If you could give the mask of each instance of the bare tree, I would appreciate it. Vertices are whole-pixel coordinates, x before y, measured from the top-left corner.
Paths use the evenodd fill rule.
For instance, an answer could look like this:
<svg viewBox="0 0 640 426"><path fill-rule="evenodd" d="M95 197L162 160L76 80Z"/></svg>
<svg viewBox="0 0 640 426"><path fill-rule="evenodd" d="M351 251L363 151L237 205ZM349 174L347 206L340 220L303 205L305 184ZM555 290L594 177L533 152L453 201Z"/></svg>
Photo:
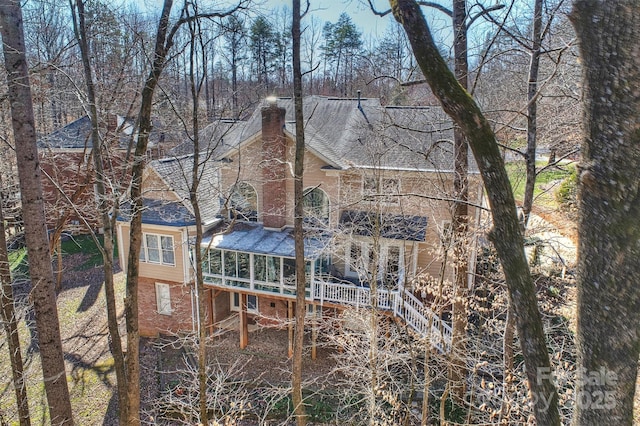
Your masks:
<svg viewBox="0 0 640 426"><path fill-rule="evenodd" d="M25 51L21 8L18 2L8 1L0 4L0 20L4 51L5 66L7 73L14 139L20 142L15 144L25 227L25 237L29 259L29 268L32 285L32 298L35 312L43 376L51 422L56 425L73 425L73 420L63 355L56 302L55 287L45 223L41 178L41 173L38 163L34 117Z"/></svg>
<svg viewBox="0 0 640 426"><path fill-rule="evenodd" d="M496 139L491 127L477 105L458 83L437 49L418 3L410 0L391 0L390 4L395 18L405 29L418 64L446 113L450 115L466 136L475 157L488 194L494 225L489 236L497 250L505 275L510 294L510 301L513 305L530 387L533 395L537 397L534 405L536 418L539 424L559 425L558 399L554 384L550 377L538 374L543 370L550 371L550 365L541 318L538 310L535 290L524 253L522 234L520 230L513 195Z"/></svg>
<svg viewBox="0 0 640 426"><path fill-rule="evenodd" d="M303 191L304 187L303 182L305 145L302 86L301 55L301 34L300 23L302 16L300 0L293 0L293 9L292 35L293 43L293 68L296 135L294 169L294 229L295 251L296 283L295 330L293 349L292 396L297 426L305 426L307 421L303 403L302 384L302 362L306 305L305 299L306 291L306 283L303 222L304 218Z"/></svg>
<svg viewBox="0 0 640 426"><path fill-rule="evenodd" d="M99 129L98 109L91 60L91 54L86 30L84 0L76 0L76 5L71 4L75 33L80 47L87 90L88 106L91 123L92 155L95 171L95 187L96 195L99 201L98 209L103 230L103 241L102 245L92 232L94 239L102 254L108 324L110 340L110 348L113 356L116 375L119 413L120 423L124 424L127 420L127 378L125 368L125 359L118 324L114 280L114 222L118 216L109 204L107 190L108 181L103 163L103 144ZM117 206L117 196L113 206ZM62 253L58 253L59 258Z"/></svg>
<svg viewBox="0 0 640 426"><path fill-rule="evenodd" d="M132 181L130 193L132 209L130 233L130 244L127 265L127 282L125 306L125 312L127 335L127 348L126 369L128 384L128 425L140 425L139 359L138 296L139 258L140 254L142 234L142 197L143 191L142 184L145 165L145 157L152 125L151 116L155 90L167 62L167 56L174 43L174 39L181 26L196 19L208 17L222 17L227 16L244 7L244 0L239 2L233 9L223 12L215 12L191 16L187 14L188 1L185 3L178 19L171 26L170 17L173 0L165 0L157 29L154 51L152 57L152 65L142 90L140 111L138 117L139 134L134 153L132 171Z"/></svg>
<svg viewBox="0 0 640 426"><path fill-rule="evenodd" d="M640 84L640 57L636 51L640 37L639 6L634 1L610 2L576 0L571 16L578 36L584 69L583 86L585 90L583 160L579 169L579 189L578 306L577 331L578 363L576 389L576 408L573 425L611 424L630 425L634 423L633 410L640 350L640 288L640 227L637 219L640 215L640 137L636 125L640 118L640 101L636 89ZM594 373L601 379L592 380Z"/></svg>
<svg viewBox="0 0 640 426"><path fill-rule="evenodd" d="M24 366L21 353L21 348L18 331L18 320L15 310L11 275L7 248L5 222L3 212L3 208L0 204L0 278L2 287L1 292L1 317L7 338L7 343L12 370L12 376L20 424L22 426L27 426L31 425L26 386L24 375Z"/></svg>

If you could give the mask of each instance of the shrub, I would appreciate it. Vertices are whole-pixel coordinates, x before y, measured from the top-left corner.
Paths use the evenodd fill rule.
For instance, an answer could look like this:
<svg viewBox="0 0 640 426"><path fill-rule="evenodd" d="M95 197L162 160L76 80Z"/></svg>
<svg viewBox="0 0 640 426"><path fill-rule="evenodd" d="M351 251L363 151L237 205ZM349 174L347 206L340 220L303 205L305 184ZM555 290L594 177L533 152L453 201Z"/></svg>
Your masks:
<svg viewBox="0 0 640 426"><path fill-rule="evenodd" d="M556 200L562 209L566 211L575 211L577 204L577 172L575 166L571 171L571 172L560 184L555 196L556 196Z"/></svg>

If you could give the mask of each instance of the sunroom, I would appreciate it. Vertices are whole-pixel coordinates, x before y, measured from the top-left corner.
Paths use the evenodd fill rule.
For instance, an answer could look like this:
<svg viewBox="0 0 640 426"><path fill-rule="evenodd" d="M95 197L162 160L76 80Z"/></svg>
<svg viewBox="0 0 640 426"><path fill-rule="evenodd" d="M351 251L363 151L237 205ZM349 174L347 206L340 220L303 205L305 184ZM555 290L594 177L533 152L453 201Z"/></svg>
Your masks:
<svg viewBox="0 0 640 426"><path fill-rule="evenodd" d="M287 229L280 231L266 229L260 224L241 222L236 224L231 231L223 232L203 240L202 247L204 253L203 272L205 284L244 292L259 293L274 296L295 297L295 248L292 229ZM307 286L306 299L313 299L312 283L321 277L330 274L331 260L327 248L331 238L328 233L315 233L305 238L305 253L307 277Z"/></svg>

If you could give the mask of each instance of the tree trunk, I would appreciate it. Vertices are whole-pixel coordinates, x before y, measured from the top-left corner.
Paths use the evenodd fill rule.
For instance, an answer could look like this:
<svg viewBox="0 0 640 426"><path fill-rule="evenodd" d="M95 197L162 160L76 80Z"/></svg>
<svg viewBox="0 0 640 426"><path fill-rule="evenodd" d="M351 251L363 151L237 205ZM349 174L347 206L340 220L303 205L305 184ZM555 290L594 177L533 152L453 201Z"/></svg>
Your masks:
<svg viewBox="0 0 640 426"><path fill-rule="evenodd" d="M583 161L579 169L579 234L577 279L578 299L577 338L578 360L577 400L573 425L613 424L630 426L633 422L633 410L640 346L640 227L640 134L637 129L640 118L640 55L638 51L640 36L639 8L637 1L621 1L613 2L577 0L571 15L578 37L584 70L583 85L585 92L584 124L586 133L582 146Z"/></svg>
<svg viewBox="0 0 640 426"><path fill-rule="evenodd" d="M414 0L389 0L394 16L405 30L417 61L426 79L446 112L462 130L467 137L486 188L494 226L489 235L498 253L509 290L510 302L514 309L529 385L532 392L536 419L539 425L559 425L558 398L550 373L550 364L541 317L538 310L535 289L524 253L523 238L518 221L513 194L496 139L490 125L468 93L460 86L442 58L434 42L419 5Z"/></svg>
<svg viewBox="0 0 640 426"><path fill-rule="evenodd" d="M526 229L533 204L535 182L536 178L537 115L537 99L539 66L541 50L542 36L542 0L535 0L533 21L532 38L532 45L528 79L527 108L527 148L525 157L526 167L526 179L522 209L524 217L523 224L523 228Z"/></svg>
<svg viewBox="0 0 640 426"><path fill-rule="evenodd" d="M127 425L132 426L140 425L140 375L139 355L138 294L139 260L142 236L142 180L145 167L145 157L150 133L152 128L151 115L155 89L166 62L166 55L171 45L170 41L167 36L169 28L169 17L173 2L172 0L164 0L163 7L157 31L152 68L145 82L142 92L139 116L139 133L134 154L132 170L132 181L130 193L131 204L130 244L127 262L127 273L126 296L124 307L126 323L127 339L126 373L128 382L127 397Z"/></svg>
<svg viewBox="0 0 640 426"><path fill-rule="evenodd" d="M12 370L12 376L18 411L20 426L30 426L30 417L22 357L21 352L21 347L18 332L18 322L15 313L14 301L12 287L12 282L8 257L3 212L0 205L0 278L2 287L1 300L1 308L2 322L7 338L7 343Z"/></svg>
<svg viewBox="0 0 640 426"><path fill-rule="evenodd" d="M111 211L107 198L106 183L108 179L105 173L102 156L103 144L99 131L99 121L95 89L86 28L84 4L84 0L76 0L77 10L77 22L75 12L72 11L76 36L80 47L89 105L89 115L91 122L91 132L93 156L95 172L95 190L98 200L98 210L104 232L101 250L103 261L103 270L109 334L111 352L114 358L114 367L116 375L118 402L118 416L120 424L125 424L127 417L127 394L128 384L125 367L125 358L119 330L115 297L114 276L114 262L113 221L117 215L110 216ZM100 247L99 240L94 236L95 244ZM60 250L58 255L62 256Z"/></svg>
<svg viewBox="0 0 640 426"><path fill-rule="evenodd" d="M5 1L0 4L0 22L8 84L8 94L11 110L13 132L14 136L21 195L30 277L32 284L31 298L34 306L43 377L51 423L55 425L73 425L73 420L62 348L56 300L55 285L45 223L41 178L42 173L39 166L32 100L25 52L22 13L19 2Z"/></svg>
<svg viewBox="0 0 640 426"><path fill-rule="evenodd" d="M207 342L205 293L202 263L203 254L201 248L203 236L202 218L198 196L199 178L201 172L200 165L199 112L199 97L201 85L197 80L195 59L196 53L195 48L198 35L198 30L193 22L189 22L190 39L189 48L189 69L188 80L192 104L192 129L194 150L190 186L190 203L193 209L196 229L194 257L195 257L195 285L198 314L197 322L198 326L198 371L199 423L208 426L209 422L207 396L207 355L206 346ZM194 9L198 7L194 4ZM196 15L197 10L193 10Z"/></svg>
<svg viewBox="0 0 640 426"><path fill-rule="evenodd" d="M301 58L300 0L293 0L293 19L292 26L294 94L296 129L296 139L294 173L294 233L295 247L296 281L295 328L294 338L292 368L292 398L297 426L304 426L307 422L302 390L302 361L304 337L304 325L306 310L305 294L306 288L303 222L304 218L303 199L303 179L305 146L302 85Z"/></svg>
<svg viewBox="0 0 640 426"><path fill-rule="evenodd" d="M454 233L454 255L455 273L454 296L452 307L452 353L449 370L449 379L451 387L451 395L458 404L463 404L466 388L466 378L467 374L466 363L467 293L468 245L467 241L468 219L468 146L465 136L457 125L454 129L454 197L452 229ZM455 61L454 68L456 79L465 90L468 85L468 78L466 0L454 0L453 4L454 50Z"/></svg>

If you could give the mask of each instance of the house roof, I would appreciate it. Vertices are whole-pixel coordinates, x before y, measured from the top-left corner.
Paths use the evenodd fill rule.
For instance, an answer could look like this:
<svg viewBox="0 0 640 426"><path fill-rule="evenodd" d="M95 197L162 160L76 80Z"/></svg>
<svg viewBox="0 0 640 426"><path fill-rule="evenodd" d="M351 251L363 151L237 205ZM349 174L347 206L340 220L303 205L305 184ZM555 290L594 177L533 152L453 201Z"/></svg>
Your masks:
<svg viewBox="0 0 640 426"><path fill-rule="evenodd" d="M39 139L37 143L39 148L58 149L92 149L92 143L91 133L92 131L90 118L86 115L62 127ZM122 125L119 140L119 147L123 149L127 147L129 140L133 130L133 122L118 116L116 119L118 127Z"/></svg>
<svg viewBox="0 0 640 426"><path fill-rule="evenodd" d="M262 225L254 223L237 222L231 230L203 238L202 245L211 248L230 250L295 258L295 247L293 230L289 228L280 231L276 230L265 229ZM316 259L326 247L330 239L328 234L314 233L305 237L304 243L305 259Z"/></svg>
<svg viewBox="0 0 640 426"><path fill-rule="evenodd" d="M220 119L202 129L199 135L199 145L202 151L210 151L215 150L220 143L224 141L226 135L236 127L244 124L243 121L227 119ZM193 148L194 144L192 139L188 138L184 138L183 142L171 149L167 153L168 156L177 157L192 154L194 150Z"/></svg>
<svg viewBox="0 0 640 426"><path fill-rule="evenodd" d="M156 225L173 226L178 227L194 225L195 221L194 217L191 211L185 207L182 203L171 202L155 199L143 198L142 222L146 224ZM129 201L120 206L120 214L117 219L120 221L130 221L131 217L131 205Z"/></svg>
<svg viewBox="0 0 640 426"><path fill-rule="evenodd" d="M319 96L304 97L305 141L307 149L337 169L361 168L374 167L384 169L404 170L453 171L453 124L439 106L381 106L379 99L370 98L356 99L335 98ZM215 148L215 155L219 158L229 155L244 142L261 133L261 109L257 108L247 121L233 123L225 129ZM290 98L278 98L277 105L285 109L285 131L295 138L294 101ZM220 123L210 125L219 130Z"/></svg>
<svg viewBox="0 0 640 426"><path fill-rule="evenodd" d="M44 136L37 141L38 148L43 149L65 149L69 150L78 149L91 149L93 142L91 136L92 130L90 117L85 115L58 129ZM127 149L131 140L135 127L134 120L120 116L110 116L116 120L114 124L119 130L118 139L118 147L121 149ZM154 120L154 127L149 136L149 147L151 147L164 142L167 131L158 120Z"/></svg>
<svg viewBox="0 0 640 426"><path fill-rule="evenodd" d="M343 230L350 231L357 235L366 236L370 237L374 235L376 227L379 231L379 235L384 238L397 239L412 241L424 241L426 237L427 217L422 216L402 215L397 215L384 213L376 214L372 212L356 211L343 211L340 218L340 226Z"/></svg>
<svg viewBox="0 0 640 426"><path fill-rule="evenodd" d="M159 175L167 186L168 190L173 191L181 201L175 202L186 208L193 217L194 213L189 199L190 188L192 183L194 155L188 155L180 157L166 158L152 161L147 165ZM214 166L212 159L203 153L199 158L200 163L198 167L199 179L197 195L203 223L209 223L215 220L220 210L220 201L218 168ZM165 205L170 204L166 200Z"/></svg>

